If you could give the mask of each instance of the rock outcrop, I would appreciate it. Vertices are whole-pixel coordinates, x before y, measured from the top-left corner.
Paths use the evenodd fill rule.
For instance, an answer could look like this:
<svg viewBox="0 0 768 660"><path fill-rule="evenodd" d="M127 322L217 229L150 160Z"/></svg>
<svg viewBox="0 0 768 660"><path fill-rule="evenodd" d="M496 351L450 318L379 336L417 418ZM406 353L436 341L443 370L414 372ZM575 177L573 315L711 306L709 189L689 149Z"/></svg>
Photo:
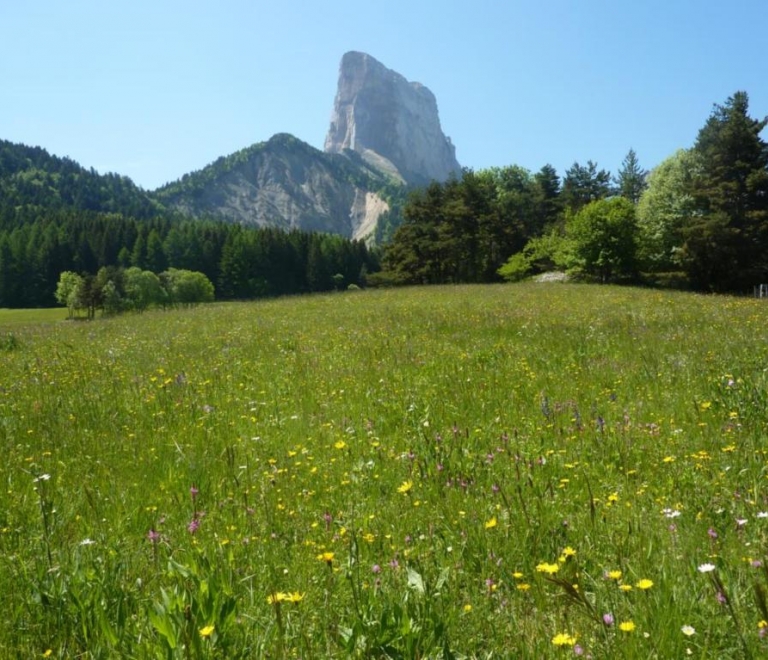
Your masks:
<svg viewBox="0 0 768 660"><path fill-rule="evenodd" d="M157 191L156 196L165 206L194 217L213 216L245 225L267 226L334 233L356 239L366 239L375 229L378 217L390 207L376 192L388 181L380 172L366 164L361 158L324 153L288 134L278 134L265 143L260 143L224 158Z"/></svg>
<svg viewBox="0 0 768 660"><path fill-rule="evenodd" d="M367 162L392 177L401 179L409 183L422 184L435 180L442 182L461 169L456 159L454 145L443 133L440 124L436 99L428 88L416 82L409 82L401 75L389 69L369 55L358 52L348 52L342 58L337 92L330 127L325 143L325 152L342 154L346 149L358 152Z"/></svg>

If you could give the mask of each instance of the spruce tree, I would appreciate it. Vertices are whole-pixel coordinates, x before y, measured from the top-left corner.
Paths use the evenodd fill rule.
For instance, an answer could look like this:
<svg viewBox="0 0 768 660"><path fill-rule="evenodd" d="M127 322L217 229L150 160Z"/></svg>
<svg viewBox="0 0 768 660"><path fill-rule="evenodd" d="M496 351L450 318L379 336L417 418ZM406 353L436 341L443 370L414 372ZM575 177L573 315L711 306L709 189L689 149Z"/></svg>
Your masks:
<svg viewBox="0 0 768 660"><path fill-rule="evenodd" d="M647 172L640 167L636 152L631 148L623 161L621 168L615 180L617 191L619 195L626 198L634 204L637 204L642 194L646 187L646 180Z"/></svg>
<svg viewBox="0 0 768 660"><path fill-rule="evenodd" d="M692 184L691 194L694 200L695 213L685 228L684 264L693 283L702 289L749 292L754 284L768 282L768 145L759 135L768 123L768 119L753 119L748 114L748 97L746 92L737 92L722 105L716 105L705 125L699 132L694 149L698 165Z"/></svg>

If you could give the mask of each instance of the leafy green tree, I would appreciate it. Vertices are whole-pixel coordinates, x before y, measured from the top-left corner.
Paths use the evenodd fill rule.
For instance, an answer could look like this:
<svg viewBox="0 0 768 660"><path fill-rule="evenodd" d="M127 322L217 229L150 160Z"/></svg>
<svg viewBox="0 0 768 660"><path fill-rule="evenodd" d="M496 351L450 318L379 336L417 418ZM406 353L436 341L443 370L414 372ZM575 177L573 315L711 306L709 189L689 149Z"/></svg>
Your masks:
<svg viewBox="0 0 768 660"><path fill-rule="evenodd" d="M134 267L125 270L124 276L125 282L125 295L130 307L136 311L143 312L151 306L161 304L165 293L159 277L153 272Z"/></svg>
<svg viewBox="0 0 768 660"><path fill-rule="evenodd" d="M214 298L214 286L203 273L181 269L167 269L160 277L168 302L174 305L191 306L201 303L213 302Z"/></svg>
<svg viewBox="0 0 768 660"><path fill-rule="evenodd" d="M78 303L80 292L83 286L83 278L77 273L70 271L65 271L61 273L56 289L55 296L58 303L68 308L68 318L73 318L75 312L78 307Z"/></svg>
<svg viewBox="0 0 768 660"><path fill-rule="evenodd" d="M683 230L687 222L694 216L695 206L691 191L692 179L695 168L695 155L692 151L681 149L663 161L648 174L647 187L640 198L637 207L638 239L638 258L643 268L650 272L665 272L680 269L680 254L684 241Z"/></svg>
<svg viewBox="0 0 768 660"><path fill-rule="evenodd" d="M599 200L590 203L569 219L566 224L566 236L572 243L573 256L572 267L575 271L599 278L602 282L633 275L636 268L636 229L635 206L628 200L622 197Z"/></svg>
<svg viewBox="0 0 768 660"><path fill-rule="evenodd" d="M646 180L647 172L641 168L636 153L631 147L623 162L615 181L616 189L617 193L635 204L639 202L641 196L646 187Z"/></svg>
<svg viewBox="0 0 768 660"><path fill-rule="evenodd" d="M690 279L699 288L723 291L750 290L754 284L768 281L768 144L759 136L768 123L768 118L757 120L748 115L748 97L746 92L737 92L722 105L716 105L705 125L699 132L694 148L697 166L691 187L695 211L684 229L685 239L682 254L682 261Z"/></svg>

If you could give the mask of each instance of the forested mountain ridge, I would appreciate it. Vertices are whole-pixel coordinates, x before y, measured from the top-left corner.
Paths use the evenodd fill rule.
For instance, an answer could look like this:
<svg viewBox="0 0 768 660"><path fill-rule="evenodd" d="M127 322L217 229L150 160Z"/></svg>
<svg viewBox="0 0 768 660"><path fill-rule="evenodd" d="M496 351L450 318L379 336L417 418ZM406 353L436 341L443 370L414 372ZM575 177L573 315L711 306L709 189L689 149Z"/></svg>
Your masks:
<svg viewBox="0 0 768 660"><path fill-rule="evenodd" d="M0 207L50 209L71 209L109 213L119 213L140 219L156 217L163 209L149 192L143 190L127 177L112 173L100 174L92 169L88 170L69 158L51 155L44 148L27 146L0 139Z"/></svg>
<svg viewBox="0 0 768 660"><path fill-rule="evenodd" d="M217 160L203 169L183 176L180 180L162 187L154 193L156 199L166 207L190 217L212 216L243 225L328 232L352 238L363 238L372 232L380 215L390 209L387 197L398 196L399 185L367 163L357 153L332 154L321 151L291 135L284 133Z"/></svg>

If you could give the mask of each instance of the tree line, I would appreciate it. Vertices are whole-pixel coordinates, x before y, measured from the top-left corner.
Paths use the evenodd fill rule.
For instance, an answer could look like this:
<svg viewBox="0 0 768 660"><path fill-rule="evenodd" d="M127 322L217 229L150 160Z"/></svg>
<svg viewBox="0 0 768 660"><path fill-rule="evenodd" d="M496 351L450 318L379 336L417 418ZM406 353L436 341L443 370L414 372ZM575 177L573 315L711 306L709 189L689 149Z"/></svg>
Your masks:
<svg viewBox="0 0 768 660"><path fill-rule="evenodd" d="M61 273L72 272L85 278L94 277L104 268L137 269L159 275L171 269L201 273L212 283L218 300L272 296L330 290L362 284L366 275L379 269L378 255L361 241L352 241L341 236L266 228L243 227L212 220L180 220L174 217L158 217L141 220L120 215L70 209L44 209L28 206L18 208L0 206L0 307L47 307L57 304L56 292Z"/></svg>
<svg viewBox="0 0 768 660"><path fill-rule="evenodd" d="M586 165L574 163L561 180L549 164L535 174L516 166L463 172L461 178L431 185L412 194L402 211L403 221L383 255L383 270L371 279L381 284L418 284L518 280L552 268L599 281L627 281L672 284L707 291L750 292L754 284L768 281L768 146L760 135L768 120L749 117L747 93L738 92L721 105L716 105L692 147L675 153L649 173L642 169L634 149L629 151L616 177L589 160Z"/></svg>

